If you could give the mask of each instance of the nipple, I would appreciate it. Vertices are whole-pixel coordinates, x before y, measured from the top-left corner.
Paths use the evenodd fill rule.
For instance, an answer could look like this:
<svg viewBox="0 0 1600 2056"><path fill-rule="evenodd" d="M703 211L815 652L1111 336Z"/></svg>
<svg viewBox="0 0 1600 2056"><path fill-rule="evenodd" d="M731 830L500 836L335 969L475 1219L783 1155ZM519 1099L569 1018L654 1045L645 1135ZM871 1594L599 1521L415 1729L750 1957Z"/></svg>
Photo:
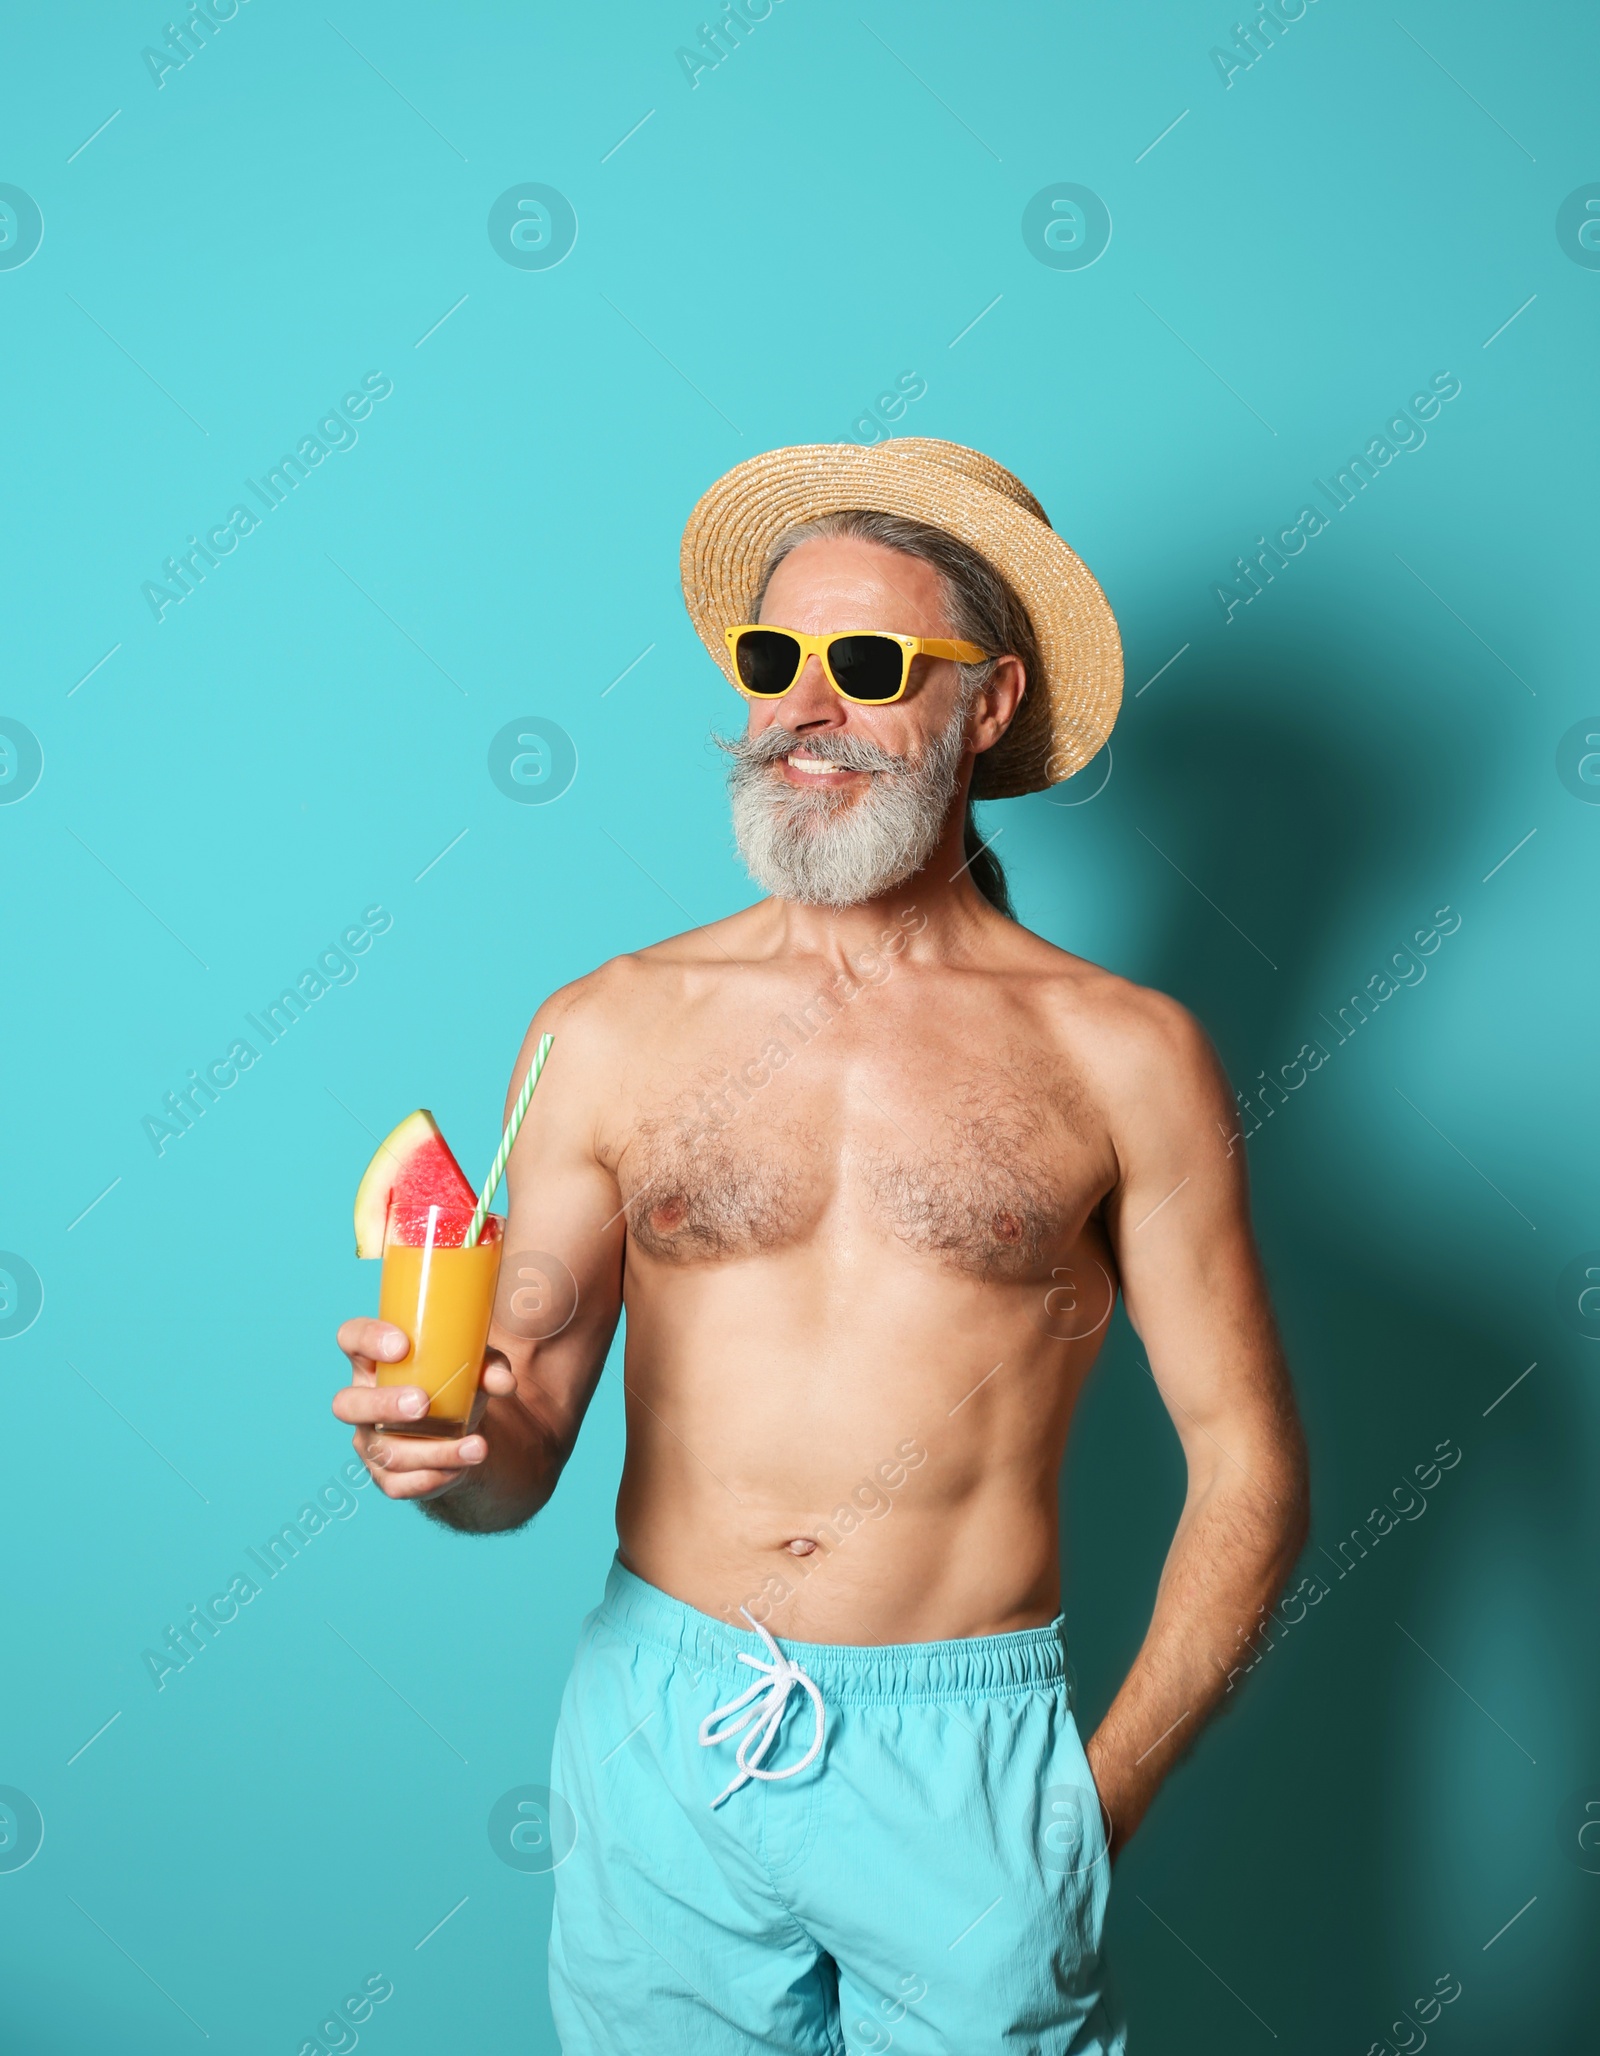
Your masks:
<svg viewBox="0 0 1600 2056"><path fill-rule="evenodd" d="M652 1228L661 1233L670 1234L682 1226L688 1212L688 1203L682 1196L674 1195L658 1201L649 1211L649 1218Z"/></svg>
<svg viewBox="0 0 1600 2056"><path fill-rule="evenodd" d="M994 1213L992 1225L998 1238L1009 1243L1015 1243L1021 1241L1024 1225L1015 1213L1005 1210Z"/></svg>

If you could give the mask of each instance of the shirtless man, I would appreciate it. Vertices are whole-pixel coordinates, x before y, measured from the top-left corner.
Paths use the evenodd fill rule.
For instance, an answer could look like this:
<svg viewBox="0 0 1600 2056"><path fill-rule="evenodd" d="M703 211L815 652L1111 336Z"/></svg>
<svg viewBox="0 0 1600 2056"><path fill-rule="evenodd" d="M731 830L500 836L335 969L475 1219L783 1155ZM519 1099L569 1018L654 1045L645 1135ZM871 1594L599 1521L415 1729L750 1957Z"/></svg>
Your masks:
<svg viewBox="0 0 1600 2056"><path fill-rule="evenodd" d="M1243 1638L1278 1592L1307 1532L1304 1447L1252 1236L1233 1097L1204 1033L1179 1005L1052 946L1007 917L1003 874L972 828L968 793L1036 789L1092 756L1114 716L1121 657L1103 595L1018 482L974 452L906 438L878 451L823 447L750 459L705 496L685 537L685 587L697 628L748 700L748 733L727 742L737 841L766 898L725 920L614 960L544 1001L512 1072L514 1087L544 1031L555 1046L509 1165L508 1257L473 1433L445 1443L385 1430L427 1409L423 1394L373 1384L373 1360L404 1357L406 1338L372 1319L340 1328L354 1381L333 1402L382 1491L468 1533L518 1528L551 1498L626 1307L627 1452L616 1511L620 1547L601 1608L586 1622L558 1726L551 1783L574 1812L577 1841L557 1869L550 1995L564 2051L1111 2052L1125 2046L1099 1953L1110 1861L1224 1693ZM1189 1486L1140 1655L1085 1749L1067 1703L1056 1490L1069 1424L1119 1290L1184 1450ZM514 1293L519 1251L540 1251L549 1304ZM723 631L752 622L795 634L729 644Z"/></svg>

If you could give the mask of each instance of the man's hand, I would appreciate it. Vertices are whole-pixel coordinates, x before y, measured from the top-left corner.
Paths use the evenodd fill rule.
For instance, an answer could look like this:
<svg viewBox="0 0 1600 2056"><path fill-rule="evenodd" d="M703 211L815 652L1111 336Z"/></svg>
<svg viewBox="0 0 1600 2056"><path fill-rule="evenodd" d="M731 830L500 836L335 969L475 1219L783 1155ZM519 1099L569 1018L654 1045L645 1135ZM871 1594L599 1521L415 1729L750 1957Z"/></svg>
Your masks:
<svg viewBox="0 0 1600 2056"><path fill-rule="evenodd" d="M428 1413L428 1394L416 1386L378 1386L375 1364L403 1360L411 1344L400 1328L373 1318L355 1318L342 1323L336 1339L352 1365L352 1383L335 1394L331 1408L338 1419L356 1427L353 1446L384 1493L392 1499L436 1499L478 1472L489 1452L485 1435L473 1431L458 1441L383 1433L386 1423L413 1422ZM509 1396L515 1389L513 1375L500 1352L491 1352L484 1363L470 1421L474 1430L490 1396Z"/></svg>

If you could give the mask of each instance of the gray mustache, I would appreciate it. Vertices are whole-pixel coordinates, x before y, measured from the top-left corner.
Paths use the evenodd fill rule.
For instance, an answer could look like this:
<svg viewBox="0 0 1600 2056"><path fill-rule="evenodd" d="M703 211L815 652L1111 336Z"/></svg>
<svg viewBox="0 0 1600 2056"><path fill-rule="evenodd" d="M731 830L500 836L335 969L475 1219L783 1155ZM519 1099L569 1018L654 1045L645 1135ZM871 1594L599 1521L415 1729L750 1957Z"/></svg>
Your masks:
<svg viewBox="0 0 1600 2056"><path fill-rule="evenodd" d="M713 734L713 741L742 769L761 769L799 750L849 770L868 772L906 773L912 762L863 737L827 731L800 739L777 724L756 737Z"/></svg>

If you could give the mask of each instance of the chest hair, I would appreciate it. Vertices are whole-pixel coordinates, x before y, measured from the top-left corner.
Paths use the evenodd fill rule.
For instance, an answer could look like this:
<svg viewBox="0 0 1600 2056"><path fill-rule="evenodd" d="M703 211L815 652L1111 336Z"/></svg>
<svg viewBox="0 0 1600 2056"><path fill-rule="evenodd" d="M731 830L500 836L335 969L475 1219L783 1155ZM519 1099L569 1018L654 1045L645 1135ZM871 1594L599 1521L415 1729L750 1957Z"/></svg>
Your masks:
<svg viewBox="0 0 1600 2056"><path fill-rule="evenodd" d="M909 1248L971 1276L1019 1279L1039 1272L1099 1195L1084 1192L1090 1154L1080 1095L1059 1069L1031 1058L960 1079L929 1077L925 1090L898 1090L893 1108L868 1087L805 1091L797 1081L774 1084L740 1105L719 1128L688 1118L684 1102L640 1120L619 1165L631 1236L652 1257L674 1264L769 1254L806 1239L839 1204L856 1207Z"/></svg>

